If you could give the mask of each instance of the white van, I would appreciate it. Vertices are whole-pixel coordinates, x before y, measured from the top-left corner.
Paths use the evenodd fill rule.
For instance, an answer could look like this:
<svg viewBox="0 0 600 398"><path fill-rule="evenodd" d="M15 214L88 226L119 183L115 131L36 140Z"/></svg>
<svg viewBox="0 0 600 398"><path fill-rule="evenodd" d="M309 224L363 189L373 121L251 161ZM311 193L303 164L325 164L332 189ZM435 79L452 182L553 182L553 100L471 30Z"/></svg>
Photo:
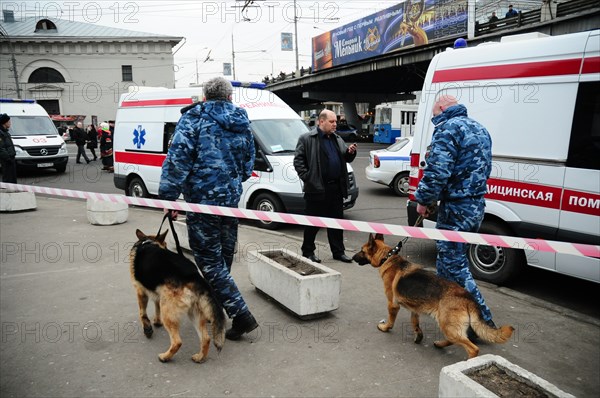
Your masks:
<svg viewBox="0 0 600 398"><path fill-rule="evenodd" d="M485 218L480 233L486 233L600 245L600 30L550 37L534 34L505 37L498 43L486 43L472 48L450 49L433 57L426 76L417 118L411 161L410 190L408 208L409 224L413 225L417 218L414 193L426 164L426 152L433 133L432 109L436 99L443 94L454 95L468 110L469 116L483 124L492 135L493 169L488 184ZM545 252L476 245L471 245L468 253L475 278L501 284L513 279L526 264L600 283L600 259Z"/></svg>
<svg viewBox="0 0 600 398"><path fill-rule="evenodd" d="M33 99L0 99L0 113L6 113L11 119L11 126L9 130L16 150L16 163L18 169L29 168L54 168L57 172L62 173L66 170L68 159L68 153L67 146L57 130L45 109Z"/></svg>
<svg viewBox="0 0 600 398"><path fill-rule="evenodd" d="M256 160L252 177L243 184L243 193L238 207L258 210L301 214L305 210L301 182L293 166L293 159L298 137L309 130L299 115L273 93L262 89L265 84L259 83L244 85L238 82L232 82L234 88L233 103L247 110L256 144ZM158 194L162 163L166 157L170 138L181 115L181 109L203 99L201 87L175 89L153 88L121 95L115 122L113 149L115 163L114 184L128 195L139 197L146 197ZM343 204L346 209L353 207L358 196L358 192L352 168L348 165L350 180L349 195ZM277 228L277 223L260 222L259 226L272 229Z"/></svg>

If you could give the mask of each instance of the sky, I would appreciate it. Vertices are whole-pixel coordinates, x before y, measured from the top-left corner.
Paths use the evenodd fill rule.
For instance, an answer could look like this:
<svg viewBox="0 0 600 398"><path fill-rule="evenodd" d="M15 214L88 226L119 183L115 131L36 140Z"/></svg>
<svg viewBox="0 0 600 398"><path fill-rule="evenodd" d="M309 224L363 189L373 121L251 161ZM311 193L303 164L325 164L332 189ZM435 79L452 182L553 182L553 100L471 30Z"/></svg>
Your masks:
<svg viewBox="0 0 600 398"><path fill-rule="evenodd" d="M397 0L339 0L333 1L289 0L283 1L257 0L242 13L243 1L144 0L140 1L115 0L105 1L4 1L0 2L3 9L16 9L29 16L35 15L87 22L124 29L184 37L185 41L174 48L174 55L176 87L187 87L190 83L201 82L223 73L223 63L232 63L232 41L234 46L236 79L246 81L260 81L267 75L277 75L281 72L290 73L296 69L295 51L281 51L281 33L294 34L294 2L296 6L297 18L299 67L309 68L311 61L311 38L322 33L401 2Z"/></svg>

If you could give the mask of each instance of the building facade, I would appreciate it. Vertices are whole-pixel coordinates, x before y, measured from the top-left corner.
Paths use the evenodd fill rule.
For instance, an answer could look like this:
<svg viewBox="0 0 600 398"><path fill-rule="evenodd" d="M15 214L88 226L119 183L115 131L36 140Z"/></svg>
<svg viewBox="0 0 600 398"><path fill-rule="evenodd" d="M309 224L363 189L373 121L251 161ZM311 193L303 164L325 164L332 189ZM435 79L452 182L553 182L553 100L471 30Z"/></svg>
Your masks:
<svg viewBox="0 0 600 398"><path fill-rule="evenodd" d="M17 20L9 13L5 13L0 30L0 98L12 98L35 99L52 115L85 115L84 123L92 123L92 116L96 122L114 120L120 94L130 92L133 99L138 86L175 88L173 49L183 38L138 32L67 20L38 18L28 18Z"/></svg>

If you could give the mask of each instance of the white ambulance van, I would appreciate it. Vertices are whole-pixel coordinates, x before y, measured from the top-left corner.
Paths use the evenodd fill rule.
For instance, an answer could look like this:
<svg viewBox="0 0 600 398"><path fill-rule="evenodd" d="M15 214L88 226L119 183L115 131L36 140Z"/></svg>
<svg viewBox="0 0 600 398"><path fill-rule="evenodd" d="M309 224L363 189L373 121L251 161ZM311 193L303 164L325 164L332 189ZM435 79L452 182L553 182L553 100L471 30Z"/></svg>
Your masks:
<svg viewBox="0 0 600 398"><path fill-rule="evenodd" d="M467 107L469 116L483 124L492 135L493 168L487 189L485 218L480 232L485 233L599 245L600 241L600 30L550 37L537 34L529 34L506 37L499 43L485 43L472 48L450 49L433 57L426 76L417 118L411 161L410 190L408 206L408 221L412 226L417 219L414 193L426 165L426 153L431 141L434 126L431 122L433 105L440 95L452 95ZM526 264L600 283L600 259L538 251L510 249L472 244L468 253L475 278L502 285L517 276ZM434 226L425 220L425 227Z"/></svg>
<svg viewBox="0 0 600 398"><path fill-rule="evenodd" d="M54 168L57 172L62 173L66 170L68 159L68 153L67 146L57 130L45 109L33 99L0 99L0 113L6 113L11 119L11 126L9 130L16 150L16 161L18 169L26 169Z"/></svg>
<svg viewBox="0 0 600 398"><path fill-rule="evenodd" d="M242 84L238 82L231 82L234 87L233 103L247 110L255 140L256 160L252 177L243 184L243 193L238 207L258 210L301 214L305 210L301 182L293 166L293 159L298 137L309 130L297 113L273 93L265 90L262 83ZM114 184L128 195L138 197L146 197L158 194L162 163L166 157L170 139L181 115L181 109L203 99L202 86L177 89L156 88L122 94L116 116L113 149L115 163ZM352 168L348 165L351 187L343 205L347 209L353 207L358 196L358 192ZM277 228L277 223L259 222L259 226L271 229Z"/></svg>

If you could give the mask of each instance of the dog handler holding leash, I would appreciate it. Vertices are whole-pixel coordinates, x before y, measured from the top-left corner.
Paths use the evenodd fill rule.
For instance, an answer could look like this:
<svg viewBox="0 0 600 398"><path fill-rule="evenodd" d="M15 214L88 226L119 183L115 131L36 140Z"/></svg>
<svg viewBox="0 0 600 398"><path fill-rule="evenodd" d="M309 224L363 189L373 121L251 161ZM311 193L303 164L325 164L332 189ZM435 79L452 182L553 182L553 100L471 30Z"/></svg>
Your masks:
<svg viewBox="0 0 600 398"><path fill-rule="evenodd" d="M159 190L160 199L175 201L182 192L186 202L227 207L237 207L242 191L242 183L251 176L255 158L254 141L246 111L232 104L233 87L222 76L208 80L203 86L204 102L197 104L185 112L177 124L167 156L163 164ZM249 310L230 273L237 237L239 220L234 217L222 217L214 215L188 212L186 218L190 246L198 266L232 321L232 328L226 331L226 339L235 340L259 326ZM172 217L176 217L177 211L170 210Z"/></svg>
<svg viewBox="0 0 600 398"><path fill-rule="evenodd" d="M432 121L435 126L423 176L415 193L418 214L426 217L430 214L428 207L440 200L436 228L447 230L470 232L477 232L483 220L485 205L484 195L487 191L486 183L491 173L492 145L491 138L487 130L480 124L467 116L467 108L451 96L447 95L440 97L433 107L433 116ZM467 256L468 244L445 241L436 241L438 251L436 265L438 275L459 284L471 294L479 305L483 320L490 326L495 328L491 313L470 271Z"/></svg>

